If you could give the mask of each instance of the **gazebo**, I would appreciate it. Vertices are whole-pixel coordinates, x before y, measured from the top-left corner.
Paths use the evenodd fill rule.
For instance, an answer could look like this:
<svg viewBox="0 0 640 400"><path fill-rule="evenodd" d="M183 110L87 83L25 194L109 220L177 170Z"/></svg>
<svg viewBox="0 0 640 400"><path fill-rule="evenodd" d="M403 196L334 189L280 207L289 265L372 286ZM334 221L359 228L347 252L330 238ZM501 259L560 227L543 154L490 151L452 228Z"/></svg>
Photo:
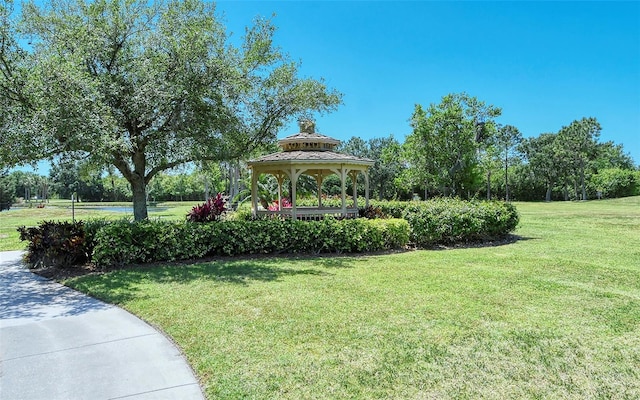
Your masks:
<svg viewBox="0 0 640 400"><path fill-rule="evenodd" d="M360 173L364 174L365 186L365 203L369 206L369 180L368 169L374 164L373 160L335 152L334 149L341 141L315 132L315 122L308 120L303 120L299 122L300 132L282 139L278 143L282 151L263 156L247 162L252 171L251 190L252 215L256 216L263 215L275 215L295 219L318 219L328 215L339 217L358 217L357 190L357 178ZM278 210L260 209L258 201L258 177L263 174L271 174L276 178L278 185ZM303 174L315 178L317 186L317 207L299 207L296 203L296 190L298 178ZM341 183L341 207L325 207L322 203L322 184L325 178L333 174L337 175ZM282 188L285 178L289 178L291 185L291 208L282 208ZM347 207L346 196L347 180L348 176L353 184L354 202L352 207Z"/></svg>

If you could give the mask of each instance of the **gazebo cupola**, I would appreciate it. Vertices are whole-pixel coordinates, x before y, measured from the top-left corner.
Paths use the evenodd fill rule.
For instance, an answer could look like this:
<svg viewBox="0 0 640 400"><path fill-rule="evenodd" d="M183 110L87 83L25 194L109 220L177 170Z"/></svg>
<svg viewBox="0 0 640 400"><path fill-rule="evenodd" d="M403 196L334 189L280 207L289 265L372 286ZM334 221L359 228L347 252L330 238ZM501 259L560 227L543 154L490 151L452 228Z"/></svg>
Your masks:
<svg viewBox="0 0 640 400"><path fill-rule="evenodd" d="M322 135L315 132L315 125L314 121L304 120L299 122L300 133L289 136L283 139L278 142L283 151L287 152L296 151L333 151L340 141L327 136Z"/></svg>
<svg viewBox="0 0 640 400"><path fill-rule="evenodd" d="M252 209L253 215L275 214L287 217L303 219L311 218L315 219L328 214L345 217L354 217L358 216L357 193L357 175L363 173L365 180L365 200L367 206L369 201L369 188L368 169L374 164L372 160L335 152L335 147L340 144L339 140L315 132L315 122L308 120L301 120L299 124L300 132L282 139L278 143L283 151L256 158L247 163L252 170ZM259 209L257 190L258 177L262 174L272 174L278 182L278 211ZM296 190L297 180L302 174L314 177L317 184L318 207L297 207L296 202ZM342 208L323 207L321 189L323 180L331 174L335 174L340 178L341 188ZM292 191L291 196L292 208L281 208L282 186L285 178L290 178ZM346 181L349 176L353 185L354 201L353 206L348 208L346 202Z"/></svg>

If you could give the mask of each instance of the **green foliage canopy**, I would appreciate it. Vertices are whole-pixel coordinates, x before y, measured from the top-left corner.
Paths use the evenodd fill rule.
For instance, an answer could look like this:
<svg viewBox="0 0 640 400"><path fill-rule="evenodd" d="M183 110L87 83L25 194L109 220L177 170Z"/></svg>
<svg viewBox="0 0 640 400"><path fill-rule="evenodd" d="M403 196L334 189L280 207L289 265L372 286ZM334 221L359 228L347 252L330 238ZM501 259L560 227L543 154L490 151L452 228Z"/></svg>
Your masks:
<svg viewBox="0 0 640 400"><path fill-rule="evenodd" d="M397 197L400 189L395 184L395 178L401 175L405 168L401 155L401 144L391 135L387 137L377 138L372 138L366 141L358 137L353 137L340 145L338 151L360 157L374 160L375 164L369 169L369 180L373 195L380 200L388 198Z"/></svg>
<svg viewBox="0 0 640 400"><path fill-rule="evenodd" d="M597 156L597 140L600 134L601 128L599 123L596 119L591 117L573 121L570 125L561 129L558 136L563 145L563 149L569 162L570 169L574 172L580 183L581 191L581 199L586 201L587 197L586 188L585 171L589 162L595 160Z"/></svg>
<svg viewBox="0 0 640 400"><path fill-rule="evenodd" d="M487 139L492 136L495 129L494 119L501 114L501 109L485 103L465 93L445 95L439 104L430 104L426 111L420 104L416 105L411 120L412 132L407 138L405 144L405 156L409 163L409 172L415 183L426 185L426 189L440 192L446 195L460 195L465 189L469 190L478 176L479 150L487 143Z"/></svg>
<svg viewBox="0 0 640 400"><path fill-rule="evenodd" d="M14 202L15 184L13 180L8 175L5 171L0 170L0 211L4 210L8 210Z"/></svg>
<svg viewBox="0 0 640 400"><path fill-rule="evenodd" d="M544 133L536 137L524 139L520 146L520 151L523 153L531 171L540 179L544 180L547 189L545 197L546 201L550 201L552 190L555 184L560 178L564 162L557 135L553 133Z"/></svg>

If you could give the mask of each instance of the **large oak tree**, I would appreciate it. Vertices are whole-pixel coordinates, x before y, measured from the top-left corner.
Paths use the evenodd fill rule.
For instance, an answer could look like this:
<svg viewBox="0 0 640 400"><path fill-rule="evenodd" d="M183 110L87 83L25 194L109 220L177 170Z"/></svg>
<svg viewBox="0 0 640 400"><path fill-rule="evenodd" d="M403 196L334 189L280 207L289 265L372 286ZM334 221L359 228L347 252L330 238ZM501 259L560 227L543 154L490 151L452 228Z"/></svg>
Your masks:
<svg viewBox="0 0 640 400"><path fill-rule="evenodd" d="M272 43L275 29L269 20L257 19L240 39L232 41L215 13L215 4L196 0L157 2L132 0L52 1L41 7L32 2L23 5L22 18L17 28L11 14L11 4L5 0L0 8L0 106L2 110L0 152L3 165L8 166L62 155L85 159L97 165L114 166L129 182L133 191L134 217L138 220L147 218L146 187L157 173L187 163L205 160L234 160L275 139L278 130L290 120L304 113L331 111L341 102L341 95L318 80L299 77L298 65Z"/></svg>

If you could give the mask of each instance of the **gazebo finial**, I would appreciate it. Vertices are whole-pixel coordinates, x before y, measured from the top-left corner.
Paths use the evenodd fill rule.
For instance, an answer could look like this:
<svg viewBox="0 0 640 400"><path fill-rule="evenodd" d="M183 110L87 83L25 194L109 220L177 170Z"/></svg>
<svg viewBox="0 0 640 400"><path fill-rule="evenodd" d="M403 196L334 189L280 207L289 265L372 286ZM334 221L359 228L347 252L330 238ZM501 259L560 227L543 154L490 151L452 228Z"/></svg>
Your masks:
<svg viewBox="0 0 640 400"><path fill-rule="evenodd" d="M303 133L311 134L315 133L315 121L309 118L303 118L298 121L299 123L300 132Z"/></svg>

